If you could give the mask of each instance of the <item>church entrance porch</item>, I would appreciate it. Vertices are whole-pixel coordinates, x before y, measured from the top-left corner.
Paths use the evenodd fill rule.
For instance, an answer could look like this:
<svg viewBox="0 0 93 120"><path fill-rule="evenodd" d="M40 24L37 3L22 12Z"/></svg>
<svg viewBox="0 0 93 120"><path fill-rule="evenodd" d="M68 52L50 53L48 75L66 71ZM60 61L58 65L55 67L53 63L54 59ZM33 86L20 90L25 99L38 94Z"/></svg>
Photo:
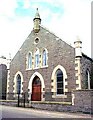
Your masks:
<svg viewBox="0 0 93 120"><path fill-rule="evenodd" d="M34 80L33 78L32 87L32 98L31 96L32 100L33 101L41 101L41 82L39 77L37 76L35 76Z"/></svg>

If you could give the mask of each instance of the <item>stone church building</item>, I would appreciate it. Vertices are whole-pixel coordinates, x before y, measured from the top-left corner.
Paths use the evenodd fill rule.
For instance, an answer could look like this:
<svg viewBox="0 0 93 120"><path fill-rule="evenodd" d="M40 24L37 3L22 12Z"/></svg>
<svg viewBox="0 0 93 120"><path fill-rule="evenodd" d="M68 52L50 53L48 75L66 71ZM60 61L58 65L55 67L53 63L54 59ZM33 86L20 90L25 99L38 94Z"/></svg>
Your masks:
<svg viewBox="0 0 93 120"><path fill-rule="evenodd" d="M82 52L82 43L78 38L74 43L75 47L73 47L68 44L53 33L48 30L41 25L41 19L39 13L37 8L36 14L33 20L34 25L33 29L18 51L12 60L10 64L10 72L8 78L7 93L9 93L7 97L7 99L17 99L17 95L16 93L20 94L21 97L23 92L27 94L26 98L30 101L56 101L60 102L65 101L65 102L73 100L72 99L72 91L74 90L91 89L93 88L92 75L91 77L92 72L92 68L93 60Z"/></svg>

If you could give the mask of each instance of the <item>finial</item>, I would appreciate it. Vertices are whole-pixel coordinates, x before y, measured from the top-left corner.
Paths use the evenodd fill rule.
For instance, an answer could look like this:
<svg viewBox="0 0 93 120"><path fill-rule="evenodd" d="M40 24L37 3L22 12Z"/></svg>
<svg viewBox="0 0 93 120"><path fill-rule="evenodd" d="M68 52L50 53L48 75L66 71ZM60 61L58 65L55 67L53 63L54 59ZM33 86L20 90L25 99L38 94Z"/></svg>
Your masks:
<svg viewBox="0 0 93 120"><path fill-rule="evenodd" d="M76 42L75 40L74 44L77 43L81 43L82 45L82 41L81 41L79 36L76 36Z"/></svg>
<svg viewBox="0 0 93 120"><path fill-rule="evenodd" d="M74 42L75 48L75 56L78 57L82 57L82 42L79 37L80 36L76 36L76 41Z"/></svg>
<svg viewBox="0 0 93 120"><path fill-rule="evenodd" d="M38 8L36 8L36 12L34 20L35 18L39 18L40 20L40 16L39 13Z"/></svg>
<svg viewBox="0 0 93 120"><path fill-rule="evenodd" d="M79 42L80 41L80 37L78 36L76 36L76 38Z"/></svg>
<svg viewBox="0 0 93 120"><path fill-rule="evenodd" d="M38 8L36 8L36 13L34 19L33 18L34 24L34 30L35 32L39 32L40 28L41 20L38 10Z"/></svg>

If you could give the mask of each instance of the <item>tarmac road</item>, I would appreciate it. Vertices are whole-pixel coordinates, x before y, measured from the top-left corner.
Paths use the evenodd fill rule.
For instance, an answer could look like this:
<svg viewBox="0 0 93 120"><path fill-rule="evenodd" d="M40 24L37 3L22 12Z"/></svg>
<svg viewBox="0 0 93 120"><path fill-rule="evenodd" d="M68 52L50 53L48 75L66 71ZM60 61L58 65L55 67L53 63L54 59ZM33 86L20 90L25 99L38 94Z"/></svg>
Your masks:
<svg viewBox="0 0 93 120"><path fill-rule="evenodd" d="M74 113L58 112L50 111L43 110L39 110L30 108L24 108L16 107L6 106L2 105L2 107L0 104L0 113L2 113L1 118L82 118L82 119L81 120L83 120L83 118L85 118L87 119L85 120L92 120L88 118L91 118L91 115L88 114Z"/></svg>

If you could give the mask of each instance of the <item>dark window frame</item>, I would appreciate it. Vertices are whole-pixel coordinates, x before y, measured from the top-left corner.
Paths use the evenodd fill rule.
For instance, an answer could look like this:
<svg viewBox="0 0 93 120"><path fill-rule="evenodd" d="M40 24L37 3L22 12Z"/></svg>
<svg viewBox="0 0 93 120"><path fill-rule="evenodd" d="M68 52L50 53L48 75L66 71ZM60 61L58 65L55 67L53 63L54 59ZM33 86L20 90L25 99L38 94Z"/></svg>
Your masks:
<svg viewBox="0 0 93 120"><path fill-rule="evenodd" d="M60 95L64 94L64 86L63 73L59 68L56 72L56 87L57 93L55 94Z"/></svg>

